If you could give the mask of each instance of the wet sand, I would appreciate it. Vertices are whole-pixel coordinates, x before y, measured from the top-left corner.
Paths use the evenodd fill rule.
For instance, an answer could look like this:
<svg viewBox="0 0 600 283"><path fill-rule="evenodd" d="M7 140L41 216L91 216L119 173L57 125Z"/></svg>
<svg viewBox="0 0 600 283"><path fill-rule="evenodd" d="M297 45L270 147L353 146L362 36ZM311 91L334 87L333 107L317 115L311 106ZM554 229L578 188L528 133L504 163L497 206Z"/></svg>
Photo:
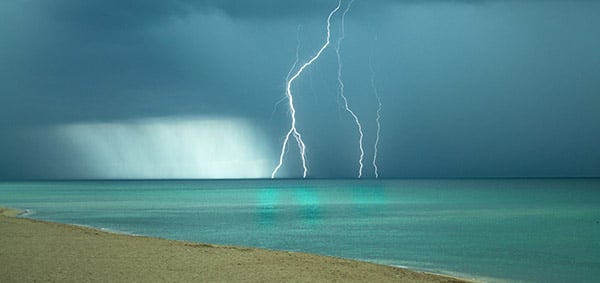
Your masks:
<svg viewBox="0 0 600 283"><path fill-rule="evenodd" d="M463 280L404 269L351 260L307 254L195 243L109 233L89 228L14 217L20 213L16 210L0 208L0 282L458 282L469 282Z"/></svg>

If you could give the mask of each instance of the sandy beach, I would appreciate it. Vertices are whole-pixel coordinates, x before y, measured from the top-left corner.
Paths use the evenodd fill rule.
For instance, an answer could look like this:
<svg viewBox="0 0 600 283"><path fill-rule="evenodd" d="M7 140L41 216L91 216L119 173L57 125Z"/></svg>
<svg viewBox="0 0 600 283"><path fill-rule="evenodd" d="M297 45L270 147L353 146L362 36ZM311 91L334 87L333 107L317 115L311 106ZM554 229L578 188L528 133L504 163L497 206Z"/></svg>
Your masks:
<svg viewBox="0 0 600 283"><path fill-rule="evenodd" d="M90 228L19 218L15 218L20 212L12 209L0 208L0 282L468 282L459 279L364 262L307 254L195 243L109 233Z"/></svg>

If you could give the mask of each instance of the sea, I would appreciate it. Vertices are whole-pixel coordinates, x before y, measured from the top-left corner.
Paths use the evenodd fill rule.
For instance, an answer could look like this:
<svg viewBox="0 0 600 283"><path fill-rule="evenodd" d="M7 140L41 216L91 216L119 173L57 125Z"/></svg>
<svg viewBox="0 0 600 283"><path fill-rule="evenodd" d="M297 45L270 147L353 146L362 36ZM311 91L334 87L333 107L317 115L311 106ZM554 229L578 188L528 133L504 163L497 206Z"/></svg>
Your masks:
<svg viewBox="0 0 600 283"><path fill-rule="evenodd" d="M27 210L23 217L93 227L114 232L198 242L310 253L354 259L461 277L486 282L600 282L600 179L422 179L418 180L166 180L96 181L0 182L0 206Z"/></svg>

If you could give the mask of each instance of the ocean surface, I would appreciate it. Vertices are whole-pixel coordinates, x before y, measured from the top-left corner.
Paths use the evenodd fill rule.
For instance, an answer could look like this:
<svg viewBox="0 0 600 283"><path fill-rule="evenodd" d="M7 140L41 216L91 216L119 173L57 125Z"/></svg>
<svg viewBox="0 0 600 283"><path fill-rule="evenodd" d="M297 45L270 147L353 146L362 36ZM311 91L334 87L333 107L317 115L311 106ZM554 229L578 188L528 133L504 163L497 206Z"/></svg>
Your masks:
<svg viewBox="0 0 600 283"><path fill-rule="evenodd" d="M479 180L249 180L223 181L78 181L56 182L0 182L0 206L29 210L25 217L95 227L112 231L172 239L313 253L368 261L492 282L596 282L600 279L600 179L487 179Z"/></svg>

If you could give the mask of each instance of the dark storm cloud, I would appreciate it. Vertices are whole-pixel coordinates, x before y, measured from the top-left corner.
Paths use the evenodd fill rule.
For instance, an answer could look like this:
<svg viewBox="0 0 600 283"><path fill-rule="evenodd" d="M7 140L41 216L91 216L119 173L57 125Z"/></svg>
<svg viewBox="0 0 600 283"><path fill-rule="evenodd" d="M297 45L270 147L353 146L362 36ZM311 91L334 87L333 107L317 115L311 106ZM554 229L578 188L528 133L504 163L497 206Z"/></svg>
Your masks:
<svg viewBox="0 0 600 283"><path fill-rule="evenodd" d="M66 0L48 0L43 2L43 9L47 11L55 20L63 24L68 28L86 30L94 33L95 37L101 32L121 30L134 30L146 28L150 25L158 24L167 19L185 16L192 12L192 7L184 1L172 0L150 0L141 2L133 0L94 0L88 1Z"/></svg>
<svg viewBox="0 0 600 283"><path fill-rule="evenodd" d="M600 40L595 35L600 7L597 1L543 1L357 0L347 19L347 37L343 45L344 73L351 102L365 123L368 159L372 153L373 108L368 69L369 54L373 55L376 78L384 103L380 165L382 176L598 176L600 157L594 142L600 138L599 113ZM277 150L290 122L285 103L275 104L282 97L286 74L293 61L298 37L300 41L300 60L306 60L324 40L324 17L337 4L336 0L285 1L101 0L0 1L0 162L0 178L61 177L80 177L79 167L68 158L74 155L68 144L48 141L43 131L56 126L135 121L148 118L221 116L246 120L265 129L271 150ZM330 48L316 64L293 85L297 95L298 123L307 145L311 177L353 177L356 169L356 130L338 104L335 56ZM299 171L296 153L291 147L287 165L292 178ZM339 18L333 20L334 41L339 32Z"/></svg>
<svg viewBox="0 0 600 283"><path fill-rule="evenodd" d="M175 107L180 112L190 112L209 107L214 104L230 102L231 98L218 96L200 103L180 103L199 95L206 95L213 92L235 93L234 85L226 84L227 62L220 62L215 52L225 52L223 48L216 50L204 42L204 37L216 35L224 37L216 27L201 26L196 30L190 31L185 28L169 30L170 20L192 14L193 9L181 1L144 1L144 5L139 5L140 1L64 1L24 2L4 2L4 47L0 52L5 76L0 77L4 94L0 100L6 108L0 116L11 118L1 120L12 125L59 122L82 119L108 119L144 116L148 113L170 115ZM172 93L167 103L163 102L164 93ZM27 109L37 115L24 115L23 109ZM185 36L197 38L197 43L189 44L195 40ZM189 50L191 45L196 45L197 49Z"/></svg>
<svg viewBox="0 0 600 283"><path fill-rule="evenodd" d="M302 1L292 0L285 1L275 0L244 1L230 0L218 0L194 1L187 1L199 9L218 9L234 17L247 18L257 18L261 19L270 18L276 18L317 16L322 16L324 11L328 11L336 7L339 1L333 0L306 0ZM355 3L364 2L364 4L377 8L391 4L414 3L431 2L431 0L371 0L367 1L355 1ZM457 0L461 2L479 2L476 0ZM342 1L342 5L346 5L349 1Z"/></svg>
<svg viewBox="0 0 600 283"><path fill-rule="evenodd" d="M206 13L222 12L234 18L263 18L261 19L306 16L310 16L336 6L336 1L311 0L307 1L279 1L273 0L249 1L223 0L219 1L205 0L155 0L145 1L141 4L135 0L92 0L88 1L68 0L60 0L56 1L46 1L45 6L56 18L74 27L98 29L130 29L143 28L149 25L158 23L165 20L179 17L183 18L195 12ZM82 24L83 26L73 25Z"/></svg>
<svg viewBox="0 0 600 283"><path fill-rule="evenodd" d="M336 6L339 1L333 0L305 0L301 1L293 0L284 1L276 0L243 1L235 0L153 0L145 1L141 4L135 0L92 0L88 1L68 0L58 0L54 1L46 0L45 4L59 19L76 23L82 23L90 28L121 28L126 27L133 28L140 27L174 17L184 17L195 12L208 13L220 11L234 18L246 18L259 20L305 17L322 16L323 12L330 10ZM421 4L429 2L468 3L482 3L488 0L370 0L368 1L355 1L376 8L392 4ZM348 1L343 1L344 5Z"/></svg>

